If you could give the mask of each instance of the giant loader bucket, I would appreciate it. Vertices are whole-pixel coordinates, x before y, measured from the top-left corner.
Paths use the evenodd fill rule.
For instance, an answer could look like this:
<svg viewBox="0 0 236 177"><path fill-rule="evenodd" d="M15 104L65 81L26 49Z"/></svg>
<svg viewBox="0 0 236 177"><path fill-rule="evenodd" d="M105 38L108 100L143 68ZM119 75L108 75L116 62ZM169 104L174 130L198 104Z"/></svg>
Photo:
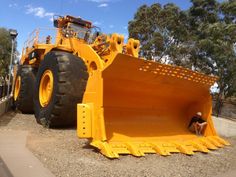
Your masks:
<svg viewBox="0 0 236 177"><path fill-rule="evenodd" d="M78 104L78 133L79 137L93 138L91 144L100 149L104 155L111 158L115 158L122 154L131 154L135 156L144 156L145 153L157 153L163 155L168 155L172 152L180 152L190 155L194 154L194 151L207 152L211 149L216 149L225 145L229 145L229 143L217 136L211 118L212 102L209 90L210 86L216 81L215 77L205 75L182 68L139 59L123 54L118 54L110 65L105 68L102 72L97 71L97 75L90 76L84 99L83 104ZM207 126L204 132L204 136L199 137L189 131L188 127L191 117L195 115L199 111L203 113L203 117L207 122ZM93 86L99 87L95 90L88 90ZM101 101L95 101L96 99Z"/></svg>

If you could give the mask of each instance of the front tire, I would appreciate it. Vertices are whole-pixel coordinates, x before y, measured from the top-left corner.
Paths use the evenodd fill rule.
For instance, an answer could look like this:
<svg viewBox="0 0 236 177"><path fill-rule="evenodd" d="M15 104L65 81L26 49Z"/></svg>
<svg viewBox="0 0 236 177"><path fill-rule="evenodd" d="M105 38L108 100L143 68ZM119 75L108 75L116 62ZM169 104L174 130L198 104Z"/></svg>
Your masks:
<svg viewBox="0 0 236 177"><path fill-rule="evenodd" d="M61 51L51 51L46 55L44 59L41 63L38 72L36 81L36 85L34 95L34 107L35 115L37 122L41 124L46 127L62 127L76 124L76 107L77 103L82 103L83 95L85 91L88 77L87 68L83 60L78 57L74 56L73 54Z"/></svg>

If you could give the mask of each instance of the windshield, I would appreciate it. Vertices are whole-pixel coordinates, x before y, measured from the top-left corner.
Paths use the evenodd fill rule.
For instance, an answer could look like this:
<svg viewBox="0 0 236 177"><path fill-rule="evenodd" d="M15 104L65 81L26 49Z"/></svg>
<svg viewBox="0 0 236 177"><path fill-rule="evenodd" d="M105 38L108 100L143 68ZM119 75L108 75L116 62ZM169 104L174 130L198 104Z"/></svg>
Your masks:
<svg viewBox="0 0 236 177"><path fill-rule="evenodd" d="M72 23L68 25L68 28L70 28L77 34L77 38L82 39L84 39L86 34L86 32L90 29L88 29L84 27L82 27L78 25Z"/></svg>
<svg viewBox="0 0 236 177"><path fill-rule="evenodd" d="M86 42L90 44L94 42L97 36L98 36L102 33L99 31L101 31L99 27L93 26L92 28L88 28L82 27L78 25L72 23L68 25L68 28L72 30L76 33L76 36L78 39L82 39L86 41Z"/></svg>

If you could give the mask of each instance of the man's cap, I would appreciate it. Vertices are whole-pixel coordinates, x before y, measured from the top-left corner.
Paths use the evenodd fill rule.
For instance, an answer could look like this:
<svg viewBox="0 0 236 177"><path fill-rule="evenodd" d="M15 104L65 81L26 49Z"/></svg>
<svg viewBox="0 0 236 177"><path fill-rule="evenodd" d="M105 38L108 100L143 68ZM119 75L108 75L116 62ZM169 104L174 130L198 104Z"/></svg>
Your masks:
<svg viewBox="0 0 236 177"><path fill-rule="evenodd" d="M202 116L202 113L201 112L197 112L196 115L201 116Z"/></svg>

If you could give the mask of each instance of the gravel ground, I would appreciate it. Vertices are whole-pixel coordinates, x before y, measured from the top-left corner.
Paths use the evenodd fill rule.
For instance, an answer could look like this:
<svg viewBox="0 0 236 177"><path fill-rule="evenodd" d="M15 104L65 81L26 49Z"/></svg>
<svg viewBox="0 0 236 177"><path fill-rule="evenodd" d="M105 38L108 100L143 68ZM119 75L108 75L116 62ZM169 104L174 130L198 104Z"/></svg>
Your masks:
<svg viewBox="0 0 236 177"><path fill-rule="evenodd" d="M44 165L57 177L69 177L86 176L91 177L100 176L121 176L125 177L132 176L139 177L149 176L172 177L212 177L217 175L222 177L229 172L234 172L236 169L236 136L228 139L231 142L232 146L212 151L208 154L198 153L192 156L189 156L179 153L166 157L154 154L147 155L144 157L139 158L128 155L122 156L118 159L112 160L108 159L92 148L89 145L87 140L77 138L75 128L69 129L58 129L56 130L46 129L36 123L33 115L23 115L18 113L10 112L0 118L0 129L9 130L25 130L30 131L27 140L27 146Z"/></svg>

